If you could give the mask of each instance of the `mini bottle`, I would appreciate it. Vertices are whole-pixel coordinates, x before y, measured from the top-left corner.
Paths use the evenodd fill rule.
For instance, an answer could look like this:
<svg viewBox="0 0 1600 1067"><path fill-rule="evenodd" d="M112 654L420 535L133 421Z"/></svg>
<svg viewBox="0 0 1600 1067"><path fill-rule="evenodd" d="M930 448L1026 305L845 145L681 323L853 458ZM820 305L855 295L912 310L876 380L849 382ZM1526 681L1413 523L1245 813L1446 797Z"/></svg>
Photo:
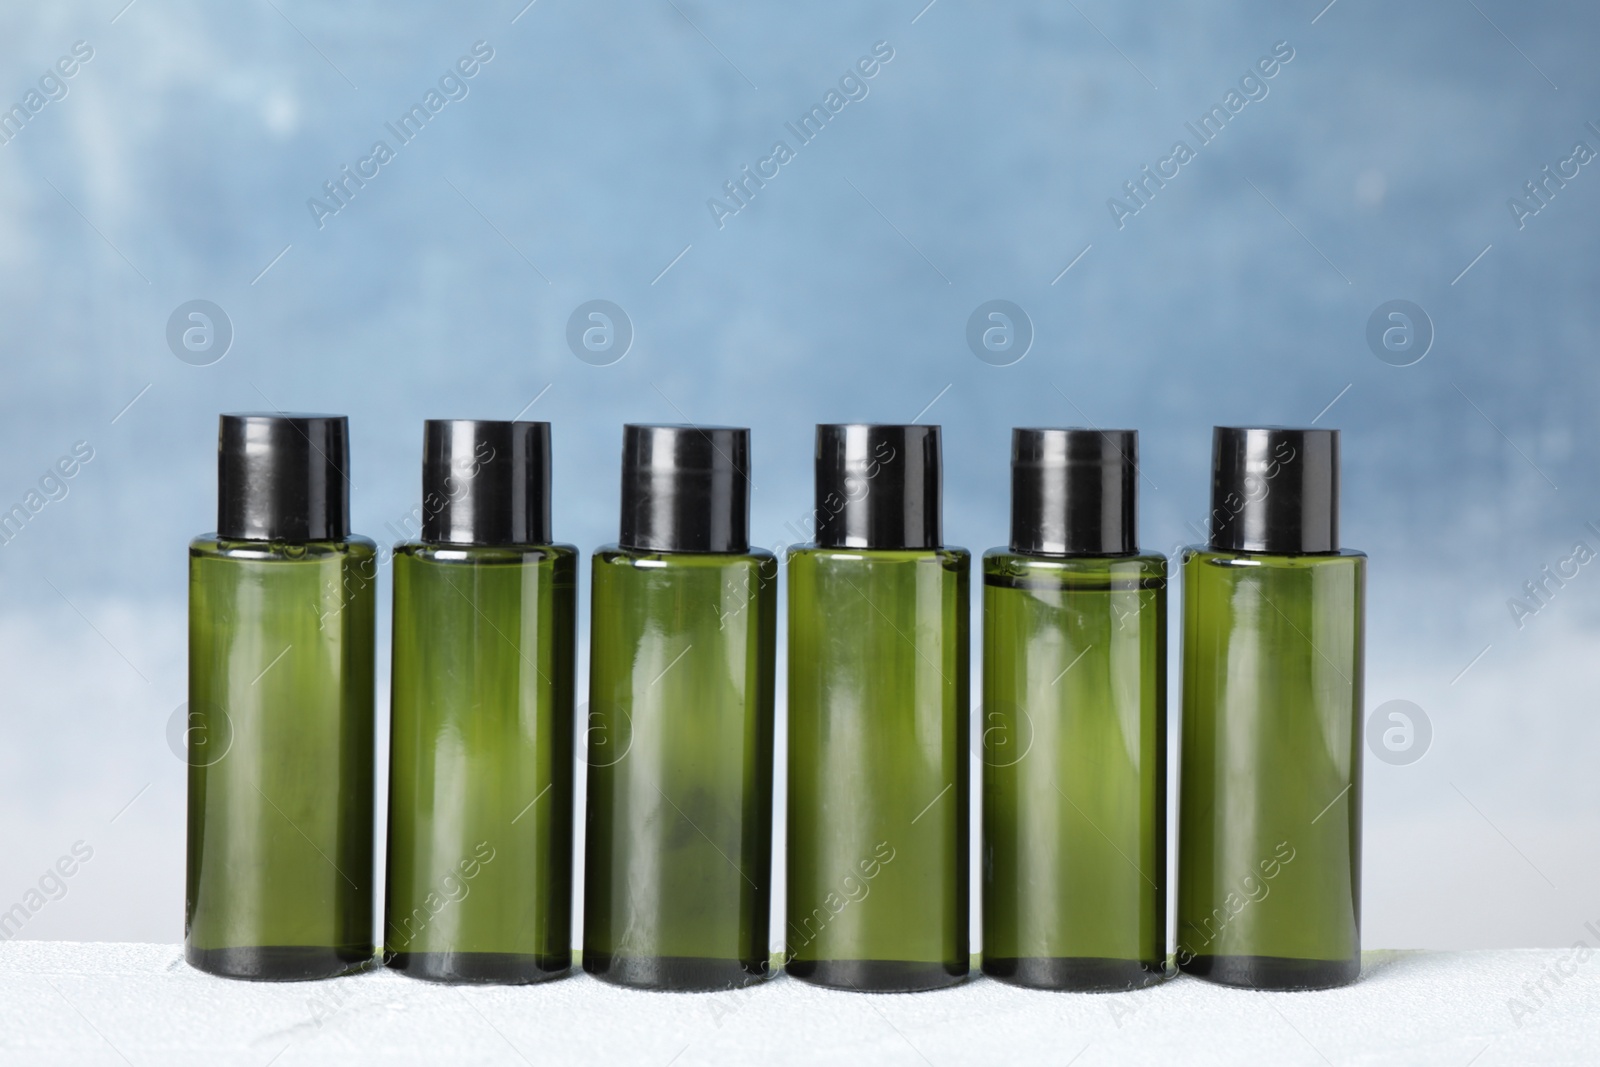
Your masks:
<svg viewBox="0 0 1600 1067"><path fill-rule="evenodd" d="M842 989L913 992L962 982L969 969L968 650L970 553L942 544L940 431L938 426L818 425L816 441L815 542L789 550L787 969L795 978Z"/></svg>
<svg viewBox="0 0 1600 1067"><path fill-rule="evenodd" d="M348 531L348 432L344 416L227 414L220 418L217 532L190 543L188 788L185 953L190 965L212 974L249 979L309 979L341 974L367 965L373 957L374 625L376 545Z"/></svg>
<svg viewBox="0 0 1600 1067"><path fill-rule="evenodd" d="M1166 960L1166 558L1137 550L1138 434L1133 430L1015 429L1012 446L1011 546L984 555L983 790L983 971L994 978L1034 988L1090 991L1131 990L1162 979Z"/></svg>
<svg viewBox="0 0 1600 1067"><path fill-rule="evenodd" d="M1360 966L1361 707L1363 703L1365 555L1339 547L1339 438L1337 430L1216 427L1214 434L1209 544L1183 553L1182 731L1178 857L1177 958L1183 971L1223 984L1273 990L1329 988L1354 981Z"/></svg>
<svg viewBox="0 0 1600 1067"><path fill-rule="evenodd" d="M421 538L395 547L388 849L384 938L386 965L414 977L449 982L529 983L561 975L570 968L574 654L577 552L572 546L551 543L549 423L430 419L424 424Z"/></svg>
<svg viewBox="0 0 1600 1067"><path fill-rule="evenodd" d="M584 907L583 968L601 979L628 986L681 990L726 989L760 981L768 972L776 557L748 544L749 430L739 428L629 425L624 428L620 540L595 552L592 562L591 651Z"/></svg>

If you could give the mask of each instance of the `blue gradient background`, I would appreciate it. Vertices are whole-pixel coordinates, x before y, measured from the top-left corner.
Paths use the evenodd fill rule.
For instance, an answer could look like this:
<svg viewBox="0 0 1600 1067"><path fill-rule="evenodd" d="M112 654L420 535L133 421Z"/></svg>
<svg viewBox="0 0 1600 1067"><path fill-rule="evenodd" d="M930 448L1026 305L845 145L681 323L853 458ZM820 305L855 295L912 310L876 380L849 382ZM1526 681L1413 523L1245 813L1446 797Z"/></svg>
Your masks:
<svg viewBox="0 0 1600 1067"><path fill-rule="evenodd" d="M1213 423L1320 423L1345 431L1345 543L1372 553L1367 705L1414 700L1432 720L1432 749L1410 767L1367 761L1365 927L1369 947L1570 945L1600 906L1599 564L1587 565L1519 629L1506 602L1582 539L1598 550L1596 309L1599 163L1587 166L1520 230L1506 201L1581 139L1600 150L1600 15L1558 2L1131 4L818 3L798 5L513 0L449 12L412 5L102 0L0 10L0 103L17 102L78 39L95 55L0 153L0 509L22 500L56 458L86 440L95 458L0 551L0 911L81 839L95 855L17 936L174 941L181 937L184 774L165 731L184 694L185 542L214 525L214 439L218 411L271 408L346 412L353 428L354 528L380 539L417 503L421 419L527 415L554 423L556 534L587 549L614 538L622 421L728 422L754 427L756 539L777 546L809 508L813 423L925 419L945 427L947 540L979 550L1006 540L1008 428L1026 424L1127 425L1143 431L1143 541L1158 550L1199 539ZM855 101L720 230L705 205L880 41L896 54ZM495 58L321 230L305 205L481 39ZM1295 58L1121 230L1106 205L1281 40ZM1368 350L1365 323L1378 304L1400 297L1426 307L1438 334L1425 360L1397 369ZM965 345L968 314L994 297L1022 305L1036 329L1031 352L1011 367L985 365ZM571 311L597 297L625 307L637 334L627 358L603 368L577 360L564 341ZM225 359L194 368L167 350L167 316L194 297L222 305L237 335ZM387 574L378 637L387 646Z"/></svg>

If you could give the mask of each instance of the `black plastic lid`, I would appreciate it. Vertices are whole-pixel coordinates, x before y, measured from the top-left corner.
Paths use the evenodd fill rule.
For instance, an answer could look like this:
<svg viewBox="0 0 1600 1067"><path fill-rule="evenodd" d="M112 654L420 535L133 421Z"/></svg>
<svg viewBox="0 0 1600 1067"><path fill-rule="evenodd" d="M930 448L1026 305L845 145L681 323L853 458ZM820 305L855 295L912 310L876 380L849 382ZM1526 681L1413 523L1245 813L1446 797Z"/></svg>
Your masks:
<svg viewBox="0 0 1600 1067"><path fill-rule="evenodd" d="M1137 552L1137 490L1138 436L1136 430L1052 429L1015 428L1012 435L1012 507L1010 547L1014 552L1031 555L1074 556L1107 556L1131 554Z"/></svg>
<svg viewBox="0 0 1600 1067"><path fill-rule="evenodd" d="M511 545L550 544L550 428L548 423L481 420L428 420L424 422L422 541L438 544Z"/></svg>
<svg viewBox="0 0 1600 1067"><path fill-rule="evenodd" d="M928 549L941 547L941 437L938 425L822 424L816 429L815 491L816 543L822 547L880 549Z"/></svg>
<svg viewBox="0 0 1600 1067"><path fill-rule="evenodd" d="M225 539L297 542L341 540L349 536L348 428L345 415L240 413L220 415L218 446L218 536Z"/></svg>
<svg viewBox="0 0 1600 1067"><path fill-rule="evenodd" d="M749 430L745 428L681 425L624 425L619 546L633 551L743 553L749 550Z"/></svg>
<svg viewBox="0 0 1600 1067"><path fill-rule="evenodd" d="M1333 553L1338 551L1339 431L1332 429L1268 427L1256 428L1218 427L1214 428L1210 531L1210 545L1215 550L1289 554Z"/></svg>

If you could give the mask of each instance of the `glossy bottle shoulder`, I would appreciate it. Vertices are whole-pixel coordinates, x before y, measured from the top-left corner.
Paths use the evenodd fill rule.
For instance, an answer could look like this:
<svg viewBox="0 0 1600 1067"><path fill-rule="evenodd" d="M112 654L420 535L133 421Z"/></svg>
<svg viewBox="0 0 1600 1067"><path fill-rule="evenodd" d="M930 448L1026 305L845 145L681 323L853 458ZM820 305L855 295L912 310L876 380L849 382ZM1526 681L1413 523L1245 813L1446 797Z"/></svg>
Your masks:
<svg viewBox="0 0 1600 1067"><path fill-rule="evenodd" d="M1015 552L1006 546L985 551L982 560L985 585L1002 588L1162 588L1168 576L1168 559L1162 554L1141 552L1124 555L1096 557L1030 555Z"/></svg>
<svg viewBox="0 0 1600 1067"><path fill-rule="evenodd" d="M1185 569L1196 567L1227 569L1262 569L1284 571L1302 571L1323 568L1364 571L1367 559L1366 553L1348 548L1331 553L1297 554L1277 554L1222 551L1205 546L1188 546L1181 554L1180 565Z"/></svg>
<svg viewBox="0 0 1600 1067"><path fill-rule="evenodd" d="M543 545L468 545L407 541L395 544L394 558L428 564L486 566L535 566L551 562L558 567L574 565L580 552L574 545L558 543Z"/></svg>
<svg viewBox="0 0 1600 1067"><path fill-rule="evenodd" d="M776 556L765 549L754 547L743 553L651 552L624 549L615 544L606 544L595 550L592 556L594 567L616 567L646 569L715 570L743 564L753 564L763 569L776 567Z"/></svg>
<svg viewBox="0 0 1600 1067"><path fill-rule="evenodd" d="M901 564L918 565L936 565L952 571L965 571L970 567L971 554L967 549L955 546L945 546L929 549L877 549L825 547L814 544L791 545L786 551L786 560L791 566L848 567L855 565L878 566Z"/></svg>
<svg viewBox="0 0 1600 1067"><path fill-rule="evenodd" d="M224 539L212 532L195 537L188 546L191 559L221 559L268 562L325 561L338 558L346 558L359 561L374 559L379 551L376 541L360 535L351 535L341 540L296 542Z"/></svg>

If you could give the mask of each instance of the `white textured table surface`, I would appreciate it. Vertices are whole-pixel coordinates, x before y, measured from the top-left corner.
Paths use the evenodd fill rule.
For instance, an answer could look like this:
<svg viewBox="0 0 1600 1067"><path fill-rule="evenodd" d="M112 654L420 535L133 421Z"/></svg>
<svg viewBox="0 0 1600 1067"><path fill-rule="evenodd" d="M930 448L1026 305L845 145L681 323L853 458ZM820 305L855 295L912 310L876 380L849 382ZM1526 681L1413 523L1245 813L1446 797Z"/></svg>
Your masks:
<svg viewBox="0 0 1600 1067"><path fill-rule="evenodd" d="M1092 1065L1114 1063L1475 1065L1600 1063L1600 955L1588 949L1367 953L1361 981L1345 989L1321 993L1255 994L1180 978L1149 990L1119 995L1052 994L1019 990L980 978L952 990L903 997L834 993L780 977L750 991L699 995L642 993L617 989L580 975L534 987L440 987L381 971L331 981L289 984L244 983L205 977L186 966L178 946L14 941L0 944L0 1064L266 1064L621 1063L657 1067L720 1063L952 1066L963 1063Z"/></svg>

